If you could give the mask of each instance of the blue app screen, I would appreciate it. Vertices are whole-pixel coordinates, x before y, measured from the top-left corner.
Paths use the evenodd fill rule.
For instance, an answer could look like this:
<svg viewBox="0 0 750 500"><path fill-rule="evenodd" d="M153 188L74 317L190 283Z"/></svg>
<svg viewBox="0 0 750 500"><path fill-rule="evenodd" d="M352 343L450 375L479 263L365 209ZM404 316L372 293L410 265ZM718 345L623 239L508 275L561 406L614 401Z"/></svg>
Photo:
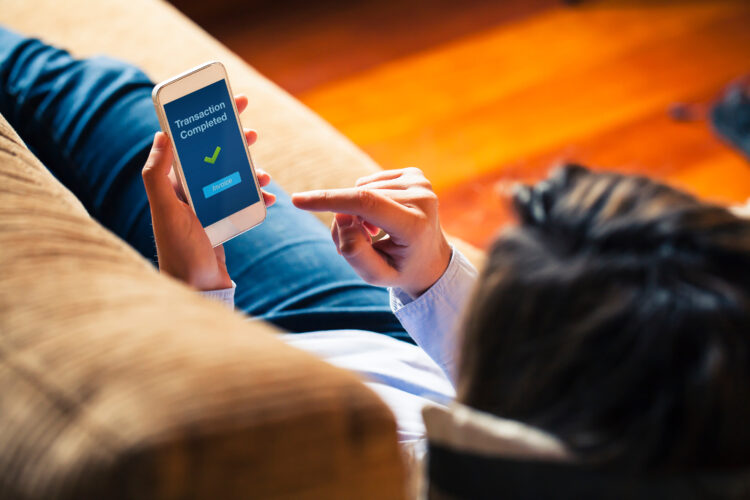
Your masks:
<svg viewBox="0 0 750 500"><path fill-rule="evenodd" d="M259 197L253 178L239 127L236 123L228 89L223 79L164 105L164 109L197 216L204 228L230 215L259 201Z"/></svg>

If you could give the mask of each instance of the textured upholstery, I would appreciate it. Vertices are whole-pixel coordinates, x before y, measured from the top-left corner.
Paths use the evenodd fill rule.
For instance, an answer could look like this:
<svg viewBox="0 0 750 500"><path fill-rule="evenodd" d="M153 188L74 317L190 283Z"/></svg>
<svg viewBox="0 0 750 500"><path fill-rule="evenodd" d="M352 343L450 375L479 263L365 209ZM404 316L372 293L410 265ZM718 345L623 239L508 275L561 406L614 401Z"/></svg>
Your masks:
<svg viewBox="0 0 750 500"><path fill-rule="evenodd" d="M393 417L381 401L350 373L339 370L282 343L266 324L245 322L241 317L162 276L130 248L92 220L75 198L47 173L0 116L0 412L0 498L48 499L63 498L400 498L402 478Z"/></svg>

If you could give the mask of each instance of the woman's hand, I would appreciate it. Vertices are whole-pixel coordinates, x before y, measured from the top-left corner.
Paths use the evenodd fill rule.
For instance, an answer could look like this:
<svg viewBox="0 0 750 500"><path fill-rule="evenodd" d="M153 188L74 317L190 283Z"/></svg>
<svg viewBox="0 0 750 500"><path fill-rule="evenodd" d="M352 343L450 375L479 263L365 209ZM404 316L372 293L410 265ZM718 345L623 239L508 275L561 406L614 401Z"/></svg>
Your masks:
<svg viewBox="0 0 750 500"><path fill-rule="evenodd" d="M293 194L292 201L297 207L308 210L336 212L331 232L339 252L365 281L374 285L400 287L413 297L419 296L436 282L446 270L451 258L451 249L442 231L438 216L438 200L429 182L418 168L384 171L359 179L354 188L313 191ZM372 238L381 229L388 235L374 242Z"/></svg>
<svg viewBox="0 0 750 500"><path fill-rule="evenodd" d="M190 206L186 202L186 197L172 170L173 155L168 136L162 132L158 132L155 136L150 154L142 171L144 183L150 206L160 271L176 278L199 290L212 290L230 288L232 284L226 266L223 246L213 247L200 222ZM261 187L270 183L270 176L259 169L255 169ZM247 106L247 97L237 95L235 101L240 114ZM246 129L245 134L249 146L258 138L255 131ZM267 207L276 202L273 194L263 191L263 196Z"/></svg>

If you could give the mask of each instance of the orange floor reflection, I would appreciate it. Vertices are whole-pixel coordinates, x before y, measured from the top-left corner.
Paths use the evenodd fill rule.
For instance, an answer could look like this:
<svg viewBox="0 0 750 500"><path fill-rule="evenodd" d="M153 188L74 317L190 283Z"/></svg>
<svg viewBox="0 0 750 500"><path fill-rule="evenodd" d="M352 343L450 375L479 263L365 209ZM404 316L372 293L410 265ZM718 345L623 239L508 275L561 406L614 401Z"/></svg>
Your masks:
<svg viewBox="0 0 750 500"><path fill-rule="evenodd" d="M432 38L424 45L415 44L400 20L394 36L411 49L400 52L389 46L387 56L373 56L378 40L388 46L388 30L347 39L336 30L336 42L351 45L333 50L340 67L331 73L325 54L321 54L319 67L307 60L305 72L323 71L294 89L298 97L353 140L385 168L420 166L439 190L444 225L449 232L484 246L500 226L508 221L508 209L501 196L513 182L540 179L555 162L576 161L587 165L655 176L720 203L737 203L750 197L750 164L716 139L705 119L683 124L670 119L668 111L675 102L707 103L716 98L728 82L750 72L750 3L744 0L686 1L585 1L573 8L558 2L538 2L519 17L490 11L489 2L469 2L474 17L497 15L496 23L461 21L462 30L447 30L452 36ZM314 28L333 21L312 17L298 34L285 39L287 54L305 46L304 32L314 33L318 44L326 32ZM295 58L291 56L284 72L284 51L275 53L274 64L255 57L257 69L274 79L274 71L287 80ZM254 64L250 44L256 29L226 34L223 40ZM432 26L454 22L456 11L415 25L411 37L423 39ZM370 63L351 71L341 71L341 61L364 54ZM349 22L359 19L349 6Z"/></svg>

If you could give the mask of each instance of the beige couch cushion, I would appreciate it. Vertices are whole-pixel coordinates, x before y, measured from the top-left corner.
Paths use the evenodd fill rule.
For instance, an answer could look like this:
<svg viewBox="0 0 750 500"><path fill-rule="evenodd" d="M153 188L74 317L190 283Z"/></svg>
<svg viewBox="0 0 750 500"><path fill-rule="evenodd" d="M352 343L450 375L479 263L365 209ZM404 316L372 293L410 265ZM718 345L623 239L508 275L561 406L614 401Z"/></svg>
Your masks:
<svg viewBox="0 0 750 500"><path fill-rule="evenodd" d="M74 197L51 177L0 116L0 430L0 498L140 498L401 498L402 478L393 417L381 401L350 373L339 370L282 343L267 325L244 322L242 317L162 276L128 246L93 221Z"/></svg>

